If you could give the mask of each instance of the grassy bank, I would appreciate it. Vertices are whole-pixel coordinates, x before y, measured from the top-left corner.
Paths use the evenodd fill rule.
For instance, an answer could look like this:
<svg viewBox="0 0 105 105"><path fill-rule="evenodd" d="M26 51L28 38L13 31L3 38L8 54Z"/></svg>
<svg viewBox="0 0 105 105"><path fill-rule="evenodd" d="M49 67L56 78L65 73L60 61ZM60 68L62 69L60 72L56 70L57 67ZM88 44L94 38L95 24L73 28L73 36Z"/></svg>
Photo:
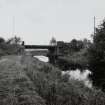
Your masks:
<svg viewBox="0 0 105 105"><path fill-rule="evenodd" d="M44 101L38 94L35 90L34 84L33 83L27 75L25 74L23 65L21 65L21 56L4 56L6 57L2 57L0 61L0 105L32 105L30 104L39 105L44 105Z"/></svg>
<svg viewBox="0 0 105 105"><path fill-rule="evenodd" d="M70 80L69 79L69 75L62 75L60 70L47 63L42 62L37 59L30 56L5 56L1 58L0 63L0 105L105 105L105 96L103 92L101 90L91 89L85 86L84 85L82 81Z"/></svg>

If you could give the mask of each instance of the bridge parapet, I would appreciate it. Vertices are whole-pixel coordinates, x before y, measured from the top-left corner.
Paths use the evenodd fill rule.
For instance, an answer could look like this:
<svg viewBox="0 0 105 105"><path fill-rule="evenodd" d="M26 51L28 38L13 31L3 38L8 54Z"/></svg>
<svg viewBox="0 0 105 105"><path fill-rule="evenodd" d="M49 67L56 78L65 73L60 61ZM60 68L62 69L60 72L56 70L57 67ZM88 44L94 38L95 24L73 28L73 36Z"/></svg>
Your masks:
<svg viewBox="0 0 105 105"><path fill-rule="evenodd" d="M24 45L25 49L53 49L58 46L45 45Z"/></svg>

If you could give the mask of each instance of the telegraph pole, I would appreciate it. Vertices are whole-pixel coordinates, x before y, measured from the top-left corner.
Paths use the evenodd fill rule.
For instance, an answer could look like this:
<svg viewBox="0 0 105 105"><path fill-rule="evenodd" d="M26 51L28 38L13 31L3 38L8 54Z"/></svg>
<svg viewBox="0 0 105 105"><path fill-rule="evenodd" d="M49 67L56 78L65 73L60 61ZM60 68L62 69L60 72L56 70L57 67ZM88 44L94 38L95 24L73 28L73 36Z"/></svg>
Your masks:
<svg viewBox="0 0 105 105"><path fill-rule="evenodd" d="M94 34L95 36L96 30L95 26L96 24L96 19L94 15Z"/></svg>

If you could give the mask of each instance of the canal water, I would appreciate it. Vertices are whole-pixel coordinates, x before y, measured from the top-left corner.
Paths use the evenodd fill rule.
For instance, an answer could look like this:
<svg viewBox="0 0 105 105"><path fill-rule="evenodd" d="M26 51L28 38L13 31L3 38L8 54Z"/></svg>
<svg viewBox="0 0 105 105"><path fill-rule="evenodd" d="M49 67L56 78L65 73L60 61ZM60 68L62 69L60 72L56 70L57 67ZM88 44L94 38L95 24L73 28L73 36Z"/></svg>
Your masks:
<svg viewBox="0 0 105 105"><path fill-rule="evenodd" d="M83 82L85 85L86 86L90 88L92 87L92 83L89 78L88 76L90 76L88 75L92 73L88 70L83 70L83 72L82 72L78 69L75 70L70 70L62 71L62 75L68 74L70 77L70 79L74 79L79 81L83 81ZM50 61L49 60L48 57L42 56L33 56L35 57L41 61L46 62Z"/></svg>
<svg viewBox="0 0 105 105"><path fill-rule="evenodd" d="M45 56L33 56L36 58L40 60L41 61L45 62L49 62L49 58Z"/></svg>

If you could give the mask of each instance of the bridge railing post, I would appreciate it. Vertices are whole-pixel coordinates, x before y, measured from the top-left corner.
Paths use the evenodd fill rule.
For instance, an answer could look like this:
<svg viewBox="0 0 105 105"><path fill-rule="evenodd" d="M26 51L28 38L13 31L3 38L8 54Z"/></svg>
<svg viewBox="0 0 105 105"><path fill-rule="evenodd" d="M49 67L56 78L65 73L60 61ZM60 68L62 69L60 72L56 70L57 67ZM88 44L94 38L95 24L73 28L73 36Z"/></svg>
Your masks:
<svg viewBox="0 0 105 105"><path fill-rule="evenodd" d="M25 44L25 42L23 40L21 45L24 46Z"/></svg>
<svg viewBox="0 0 105 105"><path fill-rule="evenodd" d="M25 42L23 40L21 46L22 46L21 53L23 56L25 53L25 46L24 48Z"/></svg>

